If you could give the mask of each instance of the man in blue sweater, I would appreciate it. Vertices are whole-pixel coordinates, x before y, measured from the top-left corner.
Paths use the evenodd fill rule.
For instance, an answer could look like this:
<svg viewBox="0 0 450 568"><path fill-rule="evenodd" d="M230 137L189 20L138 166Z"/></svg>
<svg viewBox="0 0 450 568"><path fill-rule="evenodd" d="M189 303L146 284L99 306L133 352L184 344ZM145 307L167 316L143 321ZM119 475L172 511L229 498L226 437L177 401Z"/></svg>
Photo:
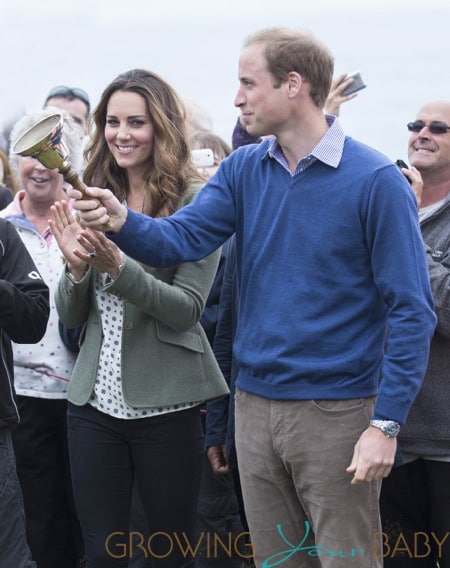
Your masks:
<svg viewBox="0 0 450 568"><path fill-rule="evenodd" d="M236 385L236 445L247 517L258 568L282 565L286 568L311 567L381 567L378 537L381 533L378 505L380 481L390 473L396 450L396 436L422 383L436 320L413 191L398 168L383 155L345 135L336 117L322 113L333 75L333 58L326 47L304 31L275 28L256 33L245 42L239 61L239 87L234 101L250 134L256 136L275 135L272 139L238 149L222 162L218 170L191 205L169 218L153 219L128 211L109 190L89 187L85 201L75 189L69 192L85 226L108 231L108 236L133 257L152 266L167 266L204 257L236 233L237 280L240 302L234 349L238 370Z"/></svg>

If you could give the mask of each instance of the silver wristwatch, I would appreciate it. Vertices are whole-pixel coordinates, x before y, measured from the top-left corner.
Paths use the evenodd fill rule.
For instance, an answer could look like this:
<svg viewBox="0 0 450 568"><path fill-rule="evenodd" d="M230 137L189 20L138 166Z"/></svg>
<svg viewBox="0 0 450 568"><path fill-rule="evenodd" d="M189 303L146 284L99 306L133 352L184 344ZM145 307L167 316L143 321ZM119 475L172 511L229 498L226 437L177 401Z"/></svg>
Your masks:
<svg viewBox="0 0 450 568"><path fill-rule="evenodd" d="M370 421L370 425L379 429L388 437L395 437L399 434L400 428L400 423L390 420L380 420L372 419Z"/></svg>

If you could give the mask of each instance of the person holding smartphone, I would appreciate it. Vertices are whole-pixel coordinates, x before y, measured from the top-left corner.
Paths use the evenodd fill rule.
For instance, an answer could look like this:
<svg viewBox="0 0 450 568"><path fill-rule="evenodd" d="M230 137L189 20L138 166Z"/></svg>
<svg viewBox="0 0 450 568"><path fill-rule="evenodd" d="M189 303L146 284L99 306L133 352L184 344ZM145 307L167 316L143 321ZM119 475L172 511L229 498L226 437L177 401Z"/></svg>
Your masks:
<svg viewBox="0 0 450 568"><path fill-rule="evenodd" d="M450 384L448 378L450 371L450 228L450 99L429 101L420 108L415 119L406 125L409 131L408 154L410 166L401 170L411 183L417 199L420 226L426 249L429 273L438 322L431 344L430 356L423 385L411 408L408 418L399 435L399 447L402 465L394 468L382 486L380 501L385 542L383 550L385 568L409 568L415 566L435 568L438 561L440 568L450 568L450 422L449 418L450 398ZM401 534L403 551L394 551ZM405 545L410 550L415 552L406 554Z"/></svg>

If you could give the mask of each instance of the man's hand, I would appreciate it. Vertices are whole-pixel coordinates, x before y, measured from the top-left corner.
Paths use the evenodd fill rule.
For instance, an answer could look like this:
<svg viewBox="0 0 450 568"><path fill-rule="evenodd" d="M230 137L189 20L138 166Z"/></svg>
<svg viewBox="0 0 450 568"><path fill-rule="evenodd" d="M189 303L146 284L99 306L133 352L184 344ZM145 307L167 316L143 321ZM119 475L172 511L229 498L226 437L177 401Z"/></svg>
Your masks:
<svg viewBox="0 0 450 568"><path fill-rule="evenodd" d="M120 203L110 190L97 188L87 187L84 193L69 187L66 194L71 198L75 200L72 205L74 209L78 211L81 226L101 231L118 232L124 224L128 213L128 209Z"/></svg>
<svg viewBox="0 0 450 568"><path fill-rule="evenodd" d="M351 484L359 484L365 481L369 481L380 480L388 476L392 468L395 457L397 445L397 441L395 437L388 437L378 428L371 426L363 432L355 446L352 461L346 471L354 474Z"/></svg>
<svg viewBox="0 0 450 568"><path fill-rule="evenodd" d="M226 454L226 450L225 445L218 445L216 446L209 446L207 450L207 456L210 462L211 468L214 474L219 475L223 475L229 473L230 469L227 461Z"/></svg>
<svg viewBox="0 0 450 568"><path fill-rule="evenodd" d="M412 165L410 169L406 168L401 168L402 172L405 176L411 183L412 188L416 197L418 208L420 208L421 204L422 195L423 187L423 182L422 177L419 171Z"/></svg>

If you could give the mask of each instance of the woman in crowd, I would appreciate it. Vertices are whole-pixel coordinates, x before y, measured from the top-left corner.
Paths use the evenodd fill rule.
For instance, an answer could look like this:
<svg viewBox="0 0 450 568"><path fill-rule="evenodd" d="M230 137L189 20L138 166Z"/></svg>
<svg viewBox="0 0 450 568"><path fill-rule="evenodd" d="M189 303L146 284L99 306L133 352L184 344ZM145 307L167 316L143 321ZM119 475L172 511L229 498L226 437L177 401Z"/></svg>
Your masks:
<svg viewBox="0 0 450 568"><path fill-rule="evenodd" d="M70 214L66 203L56 203L53 209L52 229L68 262L56 296L60 317L69 328L87 322L70 386L68 418L69 443L75 498L85 540L88 568L116 566L127 566L132 550L122 548L128 537L133 484L135 478L148 526L148 534L141 534L155 566L178 568L190 565L191 558L182 552L184 540L193 536L203 445L199 406L200 402L227 394L227 388L199 322L218 264L218 252L201 261L162 270L142 265L127 257L100 233L82 230ZM192 163L182 104L173 89L156 74L138 69L121 74L106 88L94 113L95 131L88 149L84 181L91 186L108 187L133 210L152 216L168 216L189 202L201 185L201 179Z"/></svg>
<svg viewBox="0 0 450 568"><path fill-rule="evenodd" d="M54 296L63 268L60 249L49 228L50 209L54 202L66 198L64 177L55 169L50 171L35 158L19 156L10 151L10 160L22 188L15 194L14 199L0 214L14 225L50 291L50 318L45 335L38 344L14 344L14 380L21 420L13 431L14 447L17 459L17 469L23 493L26 518L27 535L33 558L39 568L78 568L83 557L83 549L80 528L76 517L72 494L66 435L67 389L76 357L64 346L58 331L58 318ZM82 163L82 147L77 127L70 115L62 113L64 122L63 141L69 150L73 169L80 171ZM12 149L19 137L35 124L60 110L53 108L28 113L19 119L13 127L10 136Z"/></svg>

